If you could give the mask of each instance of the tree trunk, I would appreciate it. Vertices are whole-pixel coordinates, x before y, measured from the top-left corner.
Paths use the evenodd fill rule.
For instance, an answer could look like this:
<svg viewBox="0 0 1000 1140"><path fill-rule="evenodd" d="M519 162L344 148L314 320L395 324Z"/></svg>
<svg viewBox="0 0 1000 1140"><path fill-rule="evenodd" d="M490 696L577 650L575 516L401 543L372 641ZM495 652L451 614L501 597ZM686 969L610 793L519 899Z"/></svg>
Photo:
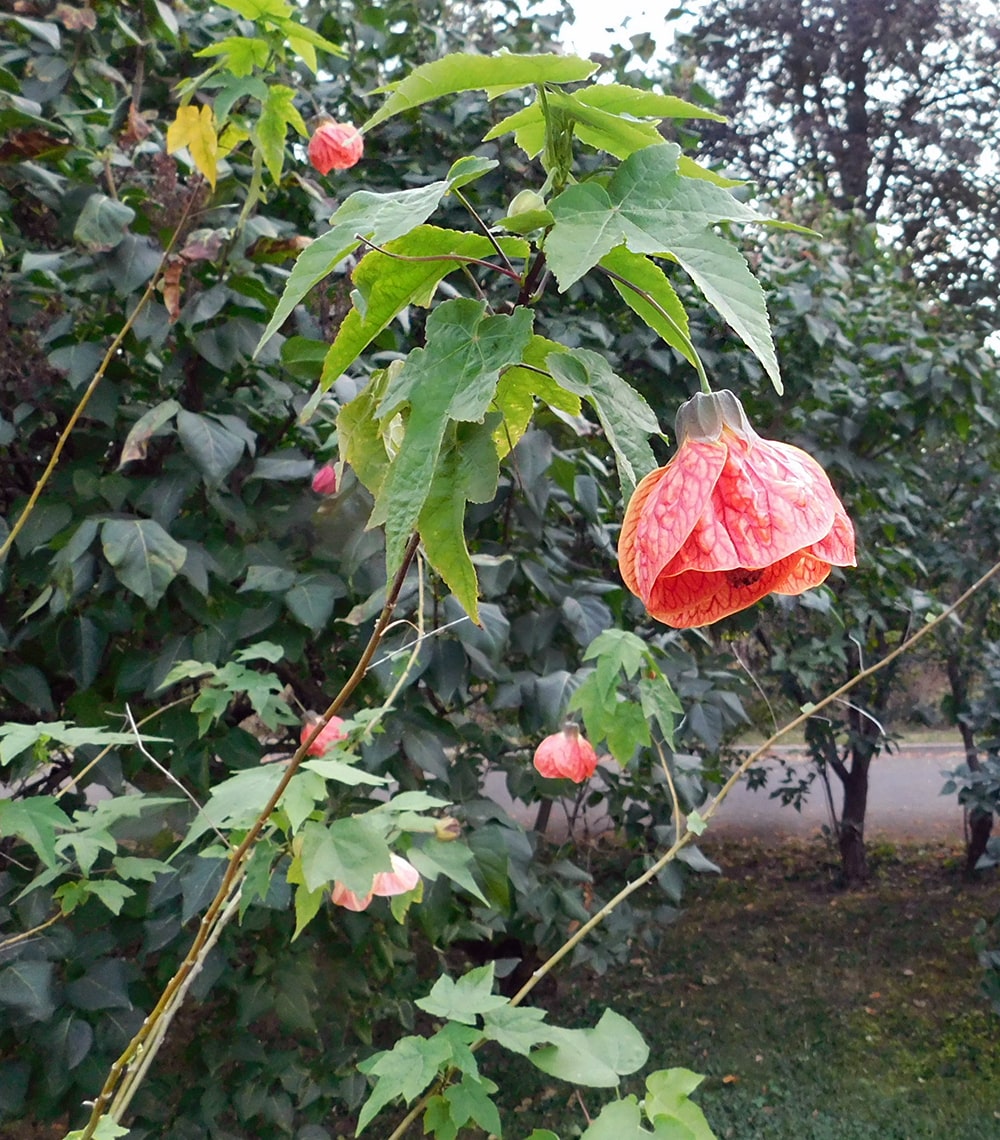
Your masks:
<svg viewBox="0 0 1000 1140"><path fill-rule="evenodd" d="M959 654L953 650L946 657L946 668L952 695L953 712L963 743L967 765L971 772L981 769L974 733L964 716L969 710L968 692L969 678ZM984 854L992 832L993 812L974 807L967 811L968 828L966 843L965 874L970 877L974 875L979 858Z"/></svg>
<svg viewBox="0 0 1000 1140"><path fill-rule="evenodd" d="M984 854L992 832L993 822L993 812L974 806L968 812L968 831L966 849L965 874L970 877L974 876L979 858ZM981 768L973 732L967 724L960 720L958 726L964 743L967 765L971 771L977 771Z"/></svg>
<svg viewBox="0 0 1000 1140"><path fill-rule="evenodd" d="M843 884L850 889L868 882L869 872L864 836L868 789L868 776L870 757L863 759L855 752L850 769L840 773L844 791L843 807L838 825L838 844L840 853Z"/></svg>

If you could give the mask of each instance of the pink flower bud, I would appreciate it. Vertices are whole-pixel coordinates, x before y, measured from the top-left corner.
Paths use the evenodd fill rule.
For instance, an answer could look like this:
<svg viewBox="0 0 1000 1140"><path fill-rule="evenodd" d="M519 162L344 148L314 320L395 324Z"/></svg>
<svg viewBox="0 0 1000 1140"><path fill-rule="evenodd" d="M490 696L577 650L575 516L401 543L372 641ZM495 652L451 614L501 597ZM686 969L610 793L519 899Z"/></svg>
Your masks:
<svg viewBox="0 0 1000 1140"><path fill-rule="evenodd" d="M337 487L336 473L333 464L325 464L316 471L312 478L311 487L314 492L321 495L332 495L336 493Z"/></svg>
<svg viewBox="0 0 1000 1140"><path fill-rule="evenodd" d="M547 736L536 749L533 760L534 767L545 778L567 778L578 784L592 776L599 762L592 746L580 733L578 726L568 722L560 732Z"/></svg>
<svg viewBox="0 0 1000 1140"><path fill-rule="evenodd" d="M318 172L325 175L331 170L344 170L354 166L361 159L363 152L363 136L353 124L342 124L328 119L317 128L308 143L308 156L310 162Z"/></svg>
<svg viewBox="0 0 1000 1140"><path fill-rule="evenodd" d="M314 756L322 756L337 742L347 739L347 734L343 729L344 719L333 715L309 746L306 754ZM311 734L315 727L315 721L303 725L300 736L300 742L304 742Z"/></svg>

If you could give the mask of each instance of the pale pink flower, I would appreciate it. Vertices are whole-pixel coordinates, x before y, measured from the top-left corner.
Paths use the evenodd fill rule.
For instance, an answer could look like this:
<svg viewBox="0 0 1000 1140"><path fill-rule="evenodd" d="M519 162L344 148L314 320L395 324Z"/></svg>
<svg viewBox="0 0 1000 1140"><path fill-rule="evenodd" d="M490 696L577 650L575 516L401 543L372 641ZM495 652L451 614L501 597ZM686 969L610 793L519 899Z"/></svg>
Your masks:
<svg viewBox="0 0 1000 1140"><path fill-rule="evenodd" d="M339 881L334 882L331 898L335 904L356 912L364 911L369 905L373 897L387 897L404 894L414 890L420 881L420 876L415 867L399 855L392 853L390 857L392 867L391 871L375 873L370 891L364 895L359 895L350 890Z"/></svg>

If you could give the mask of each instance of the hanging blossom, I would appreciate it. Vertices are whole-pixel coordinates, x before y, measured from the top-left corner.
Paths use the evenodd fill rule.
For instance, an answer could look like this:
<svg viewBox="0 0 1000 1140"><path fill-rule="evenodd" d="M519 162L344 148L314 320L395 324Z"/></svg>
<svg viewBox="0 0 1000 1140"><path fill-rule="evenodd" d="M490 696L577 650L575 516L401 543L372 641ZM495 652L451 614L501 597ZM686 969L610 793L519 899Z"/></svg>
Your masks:
<svg viewBox="0 0 1000 1140"><path fill-rule="evenodd" d="M309 161L319 173L325 175L331 170L345 170L354 166L363 156L363 134L352 124L339 123L327 118L319 125L310 138L307 150Z"/></svg>
<svg viewBox="0 0 1000 1140"><path fill-rule="evenodd" d="M641 599L652 616L672 627L687 628L707 625L752 605L771 592L795 596L825 581L832 566L856 565L854 528L822 467L809 454L791 445L762 438L751 427L740 402L731 391L697 395L680 407L676 422L677 452L666 466L650 473L640 482L627 507L618 546L620 572L628 588Z"/></svg>
<svg viewBox="0 0 1000 1140"><path fill-rule="evenodd" d="M389 897L406 893L415 889L420 881L420 876L415 867L402 857L392 852L390 856L392 867L391 871L375 873L370 891L363 895L359 895L349 889L341 882L335 880L331 897L335 904L356 912L364 911L370 904L373 897Z"/></svg>
<svg viewBox="0 0 1000 1140"><path fill-rule="evenodd" d="M322 756L337 743L346 739L348 735L343 728L344 720L337 716L332 716L307 749L307 754L313 756ZM315 727L316 721L312 720L303 725L300 734L300 743L304 743L313 731Z"/></svg>
<svg viewBox="0 0 1000 1140"><path fill-rule="evenodd" d="M598 759L593 747L580 733L579 726L568 721L560 732L547 736L537 747L533 760L534 767L545 778L567 778L579 784L592 776L597 766Z"/></svg>

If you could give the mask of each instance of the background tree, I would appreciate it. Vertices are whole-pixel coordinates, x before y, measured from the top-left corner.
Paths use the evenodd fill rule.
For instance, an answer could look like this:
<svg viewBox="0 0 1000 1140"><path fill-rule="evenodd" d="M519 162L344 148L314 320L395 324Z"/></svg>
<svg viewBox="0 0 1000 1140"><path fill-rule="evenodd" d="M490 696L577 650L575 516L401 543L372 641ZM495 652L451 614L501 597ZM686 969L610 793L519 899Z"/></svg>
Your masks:
<svg viewBox="0 0 1000 1140"><path fill-rule="evenodd" d="M687 44L704 72L703 83L720 97L719 108L731 119L728 127L709 126L704 133L707 150L768 190L801 198L817 192L842 210L859 210L867 221L887 224L894 243L909 252L914 273L954 299L984 300L994 294L1000 255L995 237L1000 230L1000 168L996 161L996 140L1000 126L1000 24L995 11L967 0L794 0L714 0L704 8Z"/></svg>

